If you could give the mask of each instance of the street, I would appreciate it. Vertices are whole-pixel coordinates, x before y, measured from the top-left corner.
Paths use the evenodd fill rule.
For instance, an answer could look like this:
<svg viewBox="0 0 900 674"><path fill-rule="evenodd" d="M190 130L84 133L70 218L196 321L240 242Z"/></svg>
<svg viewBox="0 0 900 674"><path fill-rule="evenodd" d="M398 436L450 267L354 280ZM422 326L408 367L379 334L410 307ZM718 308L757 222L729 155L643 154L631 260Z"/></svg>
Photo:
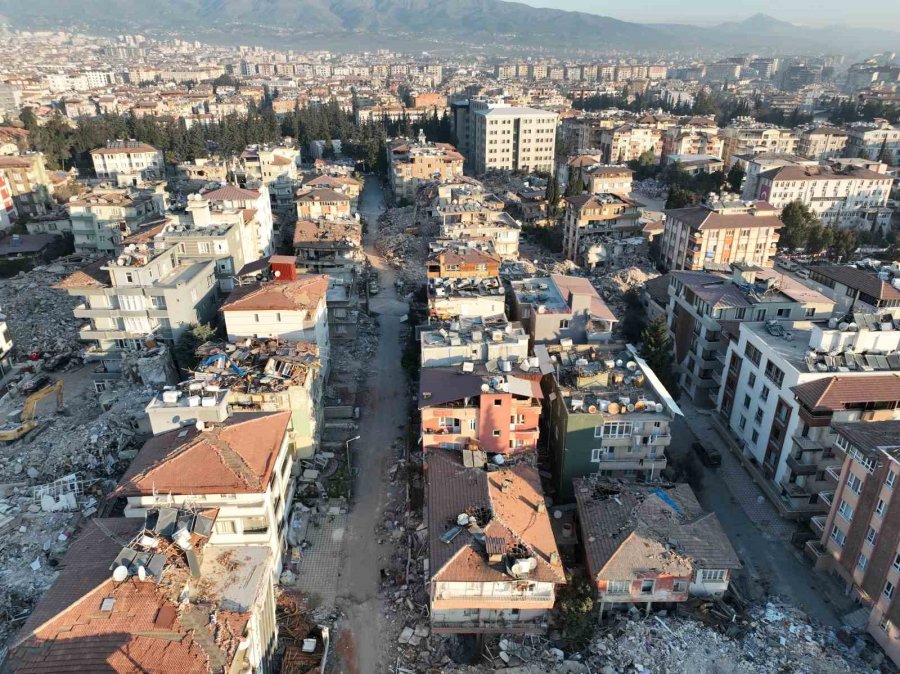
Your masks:
<svg viewBox="0 0 900 674"><path fill-rule="evenodd" d="M401 366L400 317L407 313L407 304L397 298L394 285L395 271L379 257L373 246L378 217L384 209L382 188L376 175L368 175L358 210L368 223L368 232L364 238L365 251L371 263L379 272L382 288L381 293L371 299L370 308L379 318L379 345L367 381L359 428L360 439L352 443L353 466L357 469L344 549L345 554L338 584L338 605L346 616L337 648L338 671L349 674L387 671L378 663L381 644L382 603L379 596L380 570L395 551L390 541L380 544L376 533L387 497L387 469L395 461L390 448L405 421L407 388L405 373Z"/></svg>
<svg viewBox="0 0 900 674"><path fill-rule="evenodd" d="M850 604L846 597L835 592L835 584L812 571L811 566L790 542L790 534L796 526L781 519L720 436L710 424L708 413L700 412L688 401L678 400L686 417L675 419L672 431L672 444L668 449L671 460L692 451L690 444L697 440L722 452L722 465L715 469L703 467L702 487L696 496L705 509L716 513L744 566L743 572L749 576L751 588L784 598L805 612L812 618L830 626L839 626L839 617L849 610Z"/></svg>

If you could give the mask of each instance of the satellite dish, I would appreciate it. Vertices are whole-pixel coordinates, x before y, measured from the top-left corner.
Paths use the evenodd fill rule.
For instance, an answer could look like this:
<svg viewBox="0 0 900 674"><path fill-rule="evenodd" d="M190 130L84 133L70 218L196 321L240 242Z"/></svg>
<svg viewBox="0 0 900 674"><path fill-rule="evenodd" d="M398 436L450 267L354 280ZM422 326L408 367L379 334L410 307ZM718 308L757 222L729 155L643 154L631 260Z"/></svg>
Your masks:
<svg viewBox="0 0 900 674"><path fill-rule="evenodd" d="M557 509L558 510L554 510L553 515L554 519L559 520L563 517L563 513L561 510Z"/></svg>
<svg viewBox="0 0 900 674"><path fill-rule="evenodd" d="M504 456L500 454L496 454L495 456L494 454L493 460L494 464L499 465L503 465L505 462Z"/></svg>
<svg viewBox="0 0 900 674"><path fill-rule="evenodd" d="M143 565L139 565L137 570L137 574L140 581L145 581L147 578L147 573L145 568Z"/></svg>
<svg viewBox="0 0 900 674"><path fill-rule="evenodd" d="M274 272L274 276L277 278L281 276L281 271L279 270L275 270Z"/></svg>
<svg viewBox="0 0 900 674"><path fill-rule="evenodd" d="M128 568L123 565L119 565L114 569L113 574L113 580L117 582L122 582L126 580L129 574Z"/></svg>

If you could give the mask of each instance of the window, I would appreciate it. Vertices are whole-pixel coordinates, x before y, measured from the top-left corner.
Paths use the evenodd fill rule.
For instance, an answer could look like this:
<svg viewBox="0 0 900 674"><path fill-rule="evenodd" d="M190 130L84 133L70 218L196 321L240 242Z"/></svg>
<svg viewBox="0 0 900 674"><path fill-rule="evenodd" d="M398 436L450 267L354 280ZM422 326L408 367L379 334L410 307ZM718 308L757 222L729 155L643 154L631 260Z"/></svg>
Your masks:
<svg viewBox="0 0 900 674"><path fill-rule="evenodd" d="M751 399L749 395L745 395L744 402L744 404L743 402L745 408L749 409L751 403Z"/></svg>
<svg viewBox="0 0 900 674"><path fill-rule="evenodd" d="M654 587L655 582L651 579L646 579L641 581L641 594L652 594Z"/></svg>
<svg viewBox="0 0 900 674"><path fill-rule="evenodd" d="M607 582L606 593L619 595L622 594L629 594L631 585L630 581L624 580L609 580Z"/></svg>
<svg viewBox="0 0 900 674"><path fill-rule="evenodd" d="M838 512L845 520L849 522L852 518L853 514L853 509L846 501L842 499Z"/></svg>
<svg viewBox="0 0 900 674"><path fill-rule="evenodd" d="M839 527L835 525L831 533L831 539L838 544L839 547L843 547L846 538L845 534Z"/></svg>
<svg viewBox="0 0 900 674"><path fill-rule="evenodd" d="M502 406L503 401L499 398L495 398L497 399L494 399L493 404L495 406Z"/></svg>
<svg viewBox="0 0 900 674"><path fill-rule="evenodd" d="M749 388L753 388L755 387L756 379L756 375L755 373L751 373L748 378L748 386Z"/></svg>
<svg viewBox="0 0 900 674"><path fill-rule="evenodd" d="M702 579L704 582L717 581L725 581L726 570L722 569L705 569L701 571L702 575Z"/></svg>
<svg viewBox="0 0 900 674"><path fill-rule="evenodd" d="M888 598L891 599L894 591L894 585L889 580L885 584L883 591L883 595Z"/></svg>
<svg viewBox="0 0 900 674"><path fill-rule="evenodd" d="M768 387L764 386L763 387L760 394L762 401L767 401L770 393L770 389Z"/></svg>
<svg viewBox="0 0 900 674"><path fill-rule="evenodd" d="M493 437L500 437L500 433L501 433L499 429L494 429L492 432Z"/></svg>
<svg viewBox="0 0 900 674"><path fill-rule="evenodd" d="M129 272L126 272L125 277L127 283L132 283L134 282L134 278L133 273Z"/></svg>
<svg viewBox="0 0 900 674"><path fill-rule="evenodd" d="M752 432L751 436L751 440L754 444L758 441L759 435L758 431L754 429Z"/></svg>
<svg viewBox="0 0 900 674"><path fill-rule="evenodd" d="M215 533L226 534L232 534L236 533L235 521L225 520L220 520L215 522L214 527Z"/></svg>
<svg viewBox="0 0 900 674"><path fill-rule="evenodd" d="M858 476L851 472L848 477L847 481L847 485L850 490L854 493L858 495L861 493L862 485L862 480Z"/></svg>
<svg viewBox="0 0 900 674"><path fill-rule="evenodd" d="M883 517L885 509L885 503L883 499L879 499L876 505L874 510L875 514L879 516L879 517Z"/></svg>
<svg viewBox="0 0 900 674"><path fill-rule="evenodd" d="M744 431L746 424L746 418L742 416L741 415L739 422L739 428Z"/></svg>
<svg viewBox="0 0 900 674"><path fill-rule="evenodd" d="M677 580L673 582L673 593L683 593L687 592L688 586L687 582L683 580Z"/></svg>
<svg viewBox="0 0 900 674"><path fill-rule="evenodd" d="M879 628L883 630L884 632L889 633L893 624L891 622L886 615L882 615L879 621Z"/></svg>
<svg viewBox="0 0 900 674"><path fill-rule="evenodd" d="M896 480L897 473L893 470L889 470L889 471L885 480L885 485L890 489L892 489Z"/></svg>
<svg viewBox="0 0 900 674"><path fill-rule="evenodd" d="M470 431L475 431L476 429L476 420L474 419L470 419L468 423L468 427Z"/></svg>
<svg viewBox="0 0 900 674"><path fill-rule="evenodd" d="M900 571L900 554L897 554L894 560L892 565L895 570Z"/></svg>
<svg viewBox="0 0 900 674"><path fill-rule="evenodd" d="M749 343L747 343L745 347L745 354L751 362L758 366L761 360L761 353L756 347Z"/></svg>
<svg viewBox="0 0 900 674"><path fill-rule="evenodd" d="M771 362L767 362L765 370L765 376L778 386L780 388L784 378L784 372Z"/></svg>
<svg viewBox="0 0 900 674"><path fill-rule="evenodd" d="M754 419L755 423L759 424L762 422L763 416L763 410L764 409L760 408L756 411Z"/></svg>
<svg viewBox="0 0 900 674"><path fill-rule="evenodd" d="M872 527L869 527L866 536L865 540L869 543L874 546L876 542L878 533L876 529Z"/></svg>
<svg viewBox="0 0 900 674"><path fill-rule="evenodd" d="M814 317L815 313L815 308L807 308L805 314L806 318L813 317Z"/></svg>
<svg viewBox="0 0 900 674"><path fill-rule="evenodd" d="M562 330L569 327L569 320L560 320L559 326Z"/></svg>
<svg viewBox="0 0 900 674"><path fill-rule="evenodd" d="M601 426L595 427L595 437L616 438L623 438L631 436L633 428L632 422L611 422L606 423Z"/></svg>
<svg viewBox="0 0 900 674"><path fill-rule="evenodd" d="M868 558L864 554L860 553L858 557L857 563L857 567L861 570L865 570L867 566L868 562Z"/></svg>

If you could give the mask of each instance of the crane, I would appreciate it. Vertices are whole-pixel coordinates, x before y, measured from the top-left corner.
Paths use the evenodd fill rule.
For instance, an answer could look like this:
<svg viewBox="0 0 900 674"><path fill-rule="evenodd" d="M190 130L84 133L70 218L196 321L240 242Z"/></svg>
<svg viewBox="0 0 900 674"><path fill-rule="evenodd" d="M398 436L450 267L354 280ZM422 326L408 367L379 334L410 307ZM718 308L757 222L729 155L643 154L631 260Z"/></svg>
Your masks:
<svg viewBox="0 0 900 674"><path fill-rule="evenodd" d="M56 394L57 411L61 411L63 407L63 381L59 380L53 384L47 386L28 396L22 409L15 419L0 427L0 441L11 442L22 437L35 428L38 423L34 420L37 403L55 392Z"/></svg>

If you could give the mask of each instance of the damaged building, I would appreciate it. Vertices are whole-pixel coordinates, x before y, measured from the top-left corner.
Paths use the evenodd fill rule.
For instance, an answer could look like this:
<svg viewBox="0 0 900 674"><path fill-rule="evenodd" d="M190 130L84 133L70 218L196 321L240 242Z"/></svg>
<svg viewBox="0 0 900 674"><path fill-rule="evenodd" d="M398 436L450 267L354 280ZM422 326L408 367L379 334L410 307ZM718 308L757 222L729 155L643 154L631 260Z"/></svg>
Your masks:
<svg viewBox="0 0 900 674"><path fill-rule="evenodd" d="M430 319L451 320L463 317L491 316L505 313L505 290L499 277L491 277L485 278L470 277L461 279L445 278L429 278L427 284L428 314Z"/></svg>
<svg viewBox="0 0 900 674"><path fill-rule="evenodd" d="M727 589L732 573L741 568L740 561L716 515L703 510L689 486L685 484L651 486L618 483L592 477L573 479L580 529L590 581L600 601L600 616L606 610L643 605L649 613L650 608L676 605L692 596L721 597Z"/></svg>
<svg viewBox="0 0 900 674"><path fill-rule="evenodd" d="M365 257L362 248L362 228L358 216L352 217L327 216L316 219L300 219L294 226L292 244L298 270L304 273L325 274L345 282L352 282L361 271Z"/></svg>
<svg viewBox="0 0 900 674"><path fill-rule="evenodd" d="M427 452L425 467L429 541L428 580L431 626L434 633L540 633L546 631L558 588L566 582L536 469L521 462L511 465L482 464L464 465L461 453L442 449Z"/></svg>
<svg viewBox="0 0 900 674"><path fill-rule="evenodd" d="M421 353L421 367L425 368L461 365L466 362L474 363L485 363L489 361L506 360L514 362L525 361L529 356L529 339L527 334L519 323L510 323L502 313L495 316L473 317L463 317L456 320L432 324L420 333Z"/></svg>

